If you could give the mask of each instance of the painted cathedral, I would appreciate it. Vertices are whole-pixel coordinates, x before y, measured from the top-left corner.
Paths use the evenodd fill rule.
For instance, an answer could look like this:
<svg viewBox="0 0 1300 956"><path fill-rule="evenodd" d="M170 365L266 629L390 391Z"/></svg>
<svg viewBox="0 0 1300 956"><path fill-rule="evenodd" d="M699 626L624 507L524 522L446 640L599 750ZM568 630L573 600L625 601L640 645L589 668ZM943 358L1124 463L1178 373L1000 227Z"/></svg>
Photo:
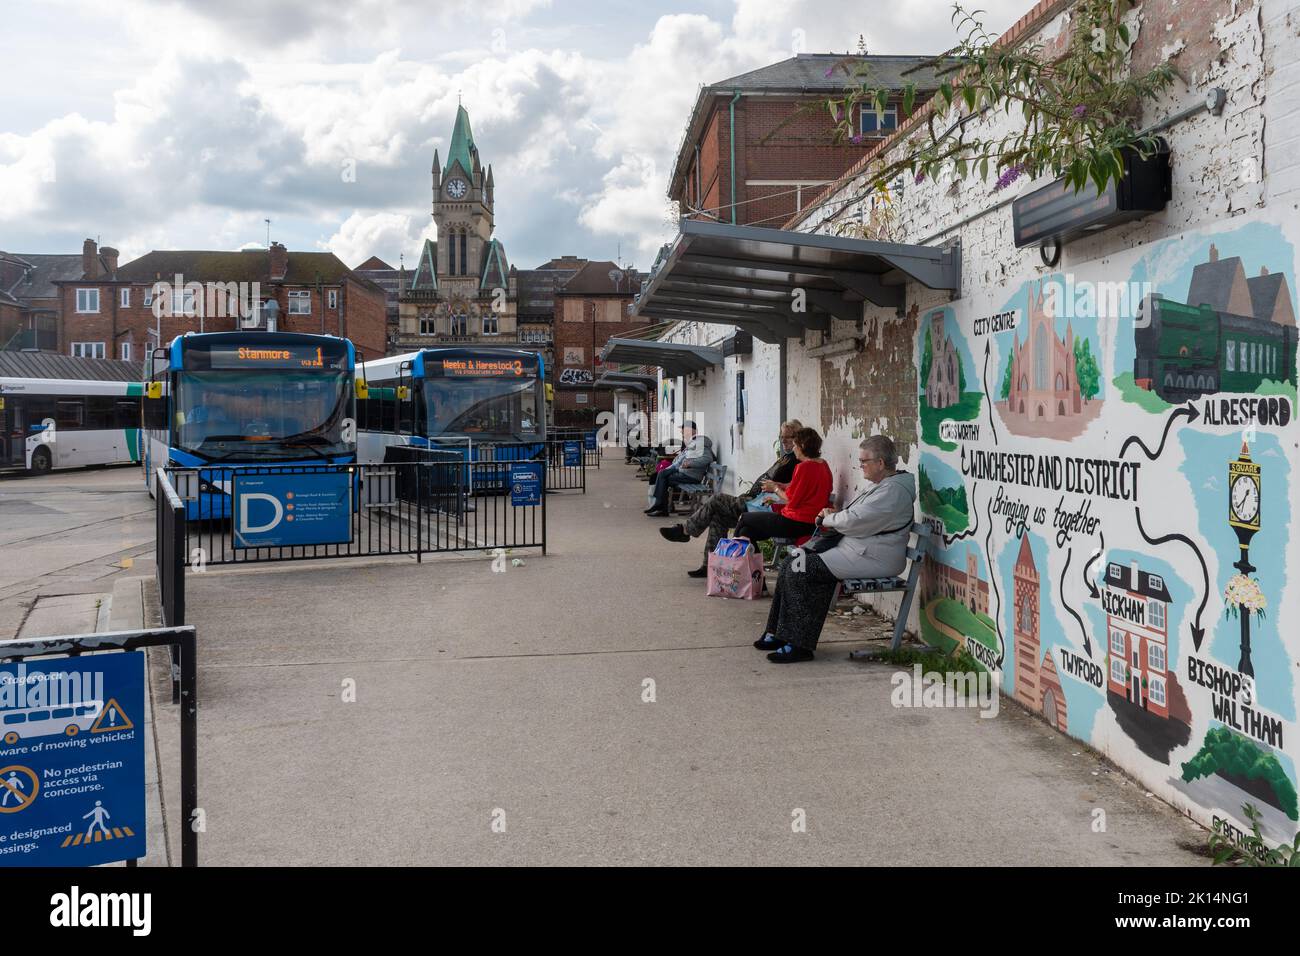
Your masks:
<svg viewBox="0 0 1300 956"><path fill-rule="evenodd" d="M467 110L459 106L445 163L435 149L432 166L432 214L437 230L437 240L425 240L413 269L402 268L399 273L399 327L397 350L402 351L451 343L514 344L517 340L517 292L514 269L510 267L502 244L494 236L494 181L491 165L484 166L474 139Z"/></svg>
<svg viewBox="0 0 1300 956"><path fill-rule="evenodd" d="M1063 733L1067 732L1068 715L1066 701L1052 653L1042 651L1040 616L1041 582L1031 548L1029 534L1021 536L1021 543L1013 571L1013 630L1015 651L1014 698L1029 710L1041 713L1047 721Z"/></svg>
<svg viewBox="0 0 1300 956"><path fill-rule="evenodd" d="M1020 331L1016 330L1011 359L1010 393L1003 406L1003 417L1013 429L1016 422L1051 422L1080 416L1085 409L1076 369L1072 323L1068 322L1064 339L1055 334L1054 316L1048 314L1044 305L1043 287L1040 282L1037 292L1030 290L1028 324L1025 342L1020 342Z"/></svg>

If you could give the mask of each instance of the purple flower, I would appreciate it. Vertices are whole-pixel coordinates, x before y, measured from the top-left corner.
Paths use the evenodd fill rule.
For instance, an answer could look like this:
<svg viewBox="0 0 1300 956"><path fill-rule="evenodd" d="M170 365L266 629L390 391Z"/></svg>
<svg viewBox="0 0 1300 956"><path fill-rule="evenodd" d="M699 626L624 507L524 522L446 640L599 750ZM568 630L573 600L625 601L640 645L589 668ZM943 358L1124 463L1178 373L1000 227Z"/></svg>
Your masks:
<svg viewBox="0 0 1300 956"><path fill-rule="evenodd" d="M1024 170L1023 164L1017 164L1004 170L1000 175L994 187L995 191L999 191L1006 188L1023 174Z"/></svg>
<svg viewBox="0 0 1300 956"><path fill-rule="evenodd" d="M862 136L856 134L848 138L851 144L857 145L862 142Z"/></svg>
<svg viewBox="0 0 1300 956"><path fill-rule="evenodd" d="M1077 119L1083 118L1087 111L1087 107L1086 104L1079 104L1073 108L1072 113L1073 117Z"/></svg>
<svg viewBox="0 0 1300 956"><path fill-rule="evenodd" d="M915 176L914 183L917 185L921 184L924 180L925 176L924 171L918 171Z"/></svg>
<svg viewBox="0 0 1300 956"><path fill-rule="evenodd" d="M824 76L826 78L831 78L834 71L834 67L833 65L825 71Z"/></svg>

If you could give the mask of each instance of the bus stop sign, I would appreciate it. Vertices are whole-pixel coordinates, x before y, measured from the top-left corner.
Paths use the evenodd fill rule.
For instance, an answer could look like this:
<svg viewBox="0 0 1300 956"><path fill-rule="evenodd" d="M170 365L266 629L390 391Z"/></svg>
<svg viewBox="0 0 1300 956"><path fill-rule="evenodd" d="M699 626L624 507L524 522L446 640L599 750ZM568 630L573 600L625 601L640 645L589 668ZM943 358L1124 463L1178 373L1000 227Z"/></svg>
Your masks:
<svg viewBox="0 0 1300 956"><path fill-rule="evenodd" d="M142 650L27 661L0 666L0 866L91 866L145 857L146 848L144 733L144 696L145 662Z"/></svg>

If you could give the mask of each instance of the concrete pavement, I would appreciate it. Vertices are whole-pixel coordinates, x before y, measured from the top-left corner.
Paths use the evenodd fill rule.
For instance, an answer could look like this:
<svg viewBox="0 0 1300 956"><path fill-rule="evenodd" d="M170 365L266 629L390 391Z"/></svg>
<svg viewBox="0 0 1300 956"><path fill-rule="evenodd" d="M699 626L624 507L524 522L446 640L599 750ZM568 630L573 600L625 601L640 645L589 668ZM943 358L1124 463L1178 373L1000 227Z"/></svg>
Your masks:
<svg viewBox="0 0 1300 956"><path fill-rule="evenodd" d="M487 556L345 564L327 560L195 573L187 580L190 618L199 631L201 861L211 864L1019 864L1201 864L1206 834L1101 760L1004 699L996 720L965 709L895 709L890 702L892 667L847 661L847 650L889 629L871 615L831 622L815 663L776 668L752 647L769 605L704 597L702 583L684 577L701 551L663 541L644 515L645 488L617 458L600 469L588 471L588 493L549 497L549 555L521 551L524 566L494 574ZM158 705L165 806L179 807L175 726L168 703ZM1106 831L1094 833L1095 808L1105 810ZM173 850L180 832L174 809L168 819Z"/></svg>

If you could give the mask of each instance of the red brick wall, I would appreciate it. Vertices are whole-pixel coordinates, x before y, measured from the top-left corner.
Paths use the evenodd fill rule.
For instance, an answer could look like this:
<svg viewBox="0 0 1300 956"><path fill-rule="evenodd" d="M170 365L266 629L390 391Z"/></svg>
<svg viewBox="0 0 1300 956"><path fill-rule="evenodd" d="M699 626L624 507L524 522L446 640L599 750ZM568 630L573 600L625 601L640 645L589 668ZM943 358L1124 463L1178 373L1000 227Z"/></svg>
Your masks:
<svg viewBox="0 0 1300 956"><path fill-rule="evenodd" d="M621 337L654 323L638 318L628 320L626 309L632 296L593 296L561 295L557 297L557 308L554 326L554 350L553 381L555 385L555 411L596 410L614 410L613 393L607 390L565 388L559 382L565 367L593 370L593 324L590 318L591 305L595 304L601 319L594 324L595 354L597 358L610 337ZM581 349L583 362L579 363L564 362L566 347ZM577 392L584 392L590 396L586 404L578 404L575 396ZM597 362L594 367L594 378L599 378L605 367ZM612 315L619 315L622 321L606 321Z"/></svg>
<svg viewBox="0 0 1300 956"><path fill-rule="evenodd" d="M348 279L342 291L342 298L345 308L344 319L346 335L368 359L380 358L386 354L387 342L387 307L385 293L381 290L368 288Z"/></svg>

